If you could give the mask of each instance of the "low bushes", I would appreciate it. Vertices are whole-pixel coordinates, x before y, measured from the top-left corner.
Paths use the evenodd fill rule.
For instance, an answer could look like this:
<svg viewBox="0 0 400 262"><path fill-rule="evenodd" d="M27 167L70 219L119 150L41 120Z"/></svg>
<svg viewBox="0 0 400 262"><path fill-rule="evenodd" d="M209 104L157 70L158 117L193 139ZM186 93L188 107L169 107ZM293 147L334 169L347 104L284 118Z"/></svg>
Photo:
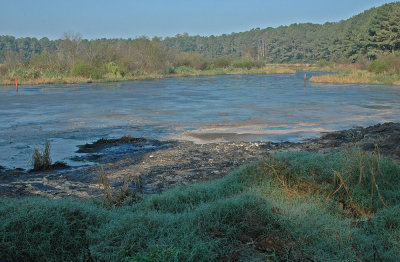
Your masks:
<svg viewBox="0 0 400 262"><path fill-rule="evenodd" d="M249 60L241 59L243 60L238 60L233 62L233 67L240 68L244 68L248 69L255 68L260 68L264 66L266 64L262 61Z"/></svg>
<svg viewBox="0 0 400 262"><path fill-rule="evenodd" d="M21 67L12 72L12 77L16 77L20 79L37 79L41 74L40 70L39 70L35 68L31 68Z"/></svg>
<svg viewBox="0 0 400 262"><path fill-rule="evenodd" d="M100 67L98 67L89 65L83 62L78 62L72 67L71 72L72 76L79 77L83 77L95 79L99 79L103 76L104 72L103 73Z"/></svg>
<svg viewBox="0 0 400 262"><path fill-rule="evenodd" d="M113 62L108 62L110 63L105 64L106 73L109 75L111 75L113 77L124 77L127 73L125 69L124 69L120 66Z"/></svg>
<svg viewBox="0 0 400 262"><path fill-rule="evenodd" d="M232 63L232 59L229 57L219 57L214 59L213 63L216 68L228 68Z"/></svg>
<svg viewBox="0 0 400 262"><path fill-rule="evenodd" d="M375 60L370 63L368 67L368 70L376 74L387 74L392 75L394 74L399 75L400 73L400 54L396 53L391 53L393 54L379 56L378 59Z"/></svg>

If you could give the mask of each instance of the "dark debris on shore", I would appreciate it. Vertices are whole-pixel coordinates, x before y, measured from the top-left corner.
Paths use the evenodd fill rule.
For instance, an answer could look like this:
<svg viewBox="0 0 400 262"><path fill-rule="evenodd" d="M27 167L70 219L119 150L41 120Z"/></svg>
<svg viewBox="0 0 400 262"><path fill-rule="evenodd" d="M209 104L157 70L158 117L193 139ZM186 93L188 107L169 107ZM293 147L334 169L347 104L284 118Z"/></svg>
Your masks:
<svg viewBox="0 0 400 262"><path fill-rule="evenodd" d="M94 143L78 146L79 149L75 152L78 153L92 153L97 152L104 148L108 146L123 144L132 144L144 142L148 141L147 139L143 138L135 138L128 136L124 136L118 139L108 139L102 138L94 142Z"/></svg>

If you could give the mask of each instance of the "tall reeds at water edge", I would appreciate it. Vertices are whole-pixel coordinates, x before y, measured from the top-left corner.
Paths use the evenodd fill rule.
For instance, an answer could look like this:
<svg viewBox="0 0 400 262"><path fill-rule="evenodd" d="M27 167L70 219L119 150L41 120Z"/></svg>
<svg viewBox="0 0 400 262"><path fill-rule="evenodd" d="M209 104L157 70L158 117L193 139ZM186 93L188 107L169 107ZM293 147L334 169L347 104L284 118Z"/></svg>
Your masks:
<svg viewBox="0 0 400 262"><path fill-rule="evenodd" d="M45 147L43 151L41 152L36 148L35 148L33 153L32 158L33 171L39 171L49 169L51 166L50 147L50 143L48 140L45 145Z"/></svg>

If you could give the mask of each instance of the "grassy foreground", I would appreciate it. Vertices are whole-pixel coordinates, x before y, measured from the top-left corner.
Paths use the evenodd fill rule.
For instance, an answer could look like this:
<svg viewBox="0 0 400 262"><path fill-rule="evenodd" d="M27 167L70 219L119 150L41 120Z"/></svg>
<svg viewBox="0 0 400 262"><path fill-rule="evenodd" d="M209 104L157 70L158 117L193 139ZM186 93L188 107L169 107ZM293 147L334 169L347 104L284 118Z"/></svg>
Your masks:
<svg viewBox="0 0 400 262"><path fill-rule="evenodd" d="M351 152L330 154L300 153L283 153L240 169L219 180L175 188L158 195L145 196L143 200L113 208L100 201L83 202L64 199L55 200L40 198L0 199L0 260L23 261L236 261L394 261L400 256L400 167L391 161L383 158L378 153L370 154Z"/></svg>
<svg viewBox="0 0 400 262"><path fill-rule="evenodd" d="M18 82L23 85L28 84L30 85L35 84L65 84L84 83L107 82L113 82L137 80L158 79L162 78L190 76L212 75L229 74L293 74L297 72L293 67L285 65L278 65L273 64L269 65L266 65L260 68L252 67L254 68L238 68L232 67L208 69L201 70L183 66L176 68L171 68L169 72L151 73L141 72L137 74L127 74L123 76L111 74L107 74L99 78L95 78L87 77L57 74L51 77L43 75L32 77L28 73L26 77L18 78ZM15 85L15 79L11 77L0 78L0 85Z"/></svg>

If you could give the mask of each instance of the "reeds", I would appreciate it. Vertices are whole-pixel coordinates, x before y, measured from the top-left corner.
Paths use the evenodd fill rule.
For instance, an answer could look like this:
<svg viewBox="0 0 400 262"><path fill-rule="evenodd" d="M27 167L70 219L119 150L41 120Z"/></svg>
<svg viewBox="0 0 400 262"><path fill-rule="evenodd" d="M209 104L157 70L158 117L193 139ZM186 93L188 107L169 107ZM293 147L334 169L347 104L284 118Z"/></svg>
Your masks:
<svg viewBox="0 0 400 262"><path fill-rule="evenodd" d="M40 171L49 169L51 167L50 148L50 143L48 140L45 145L45 147L43 151L41 153L36 147L34 150L32 157L33 171Z"/></svg>
<svg viewBox="0 0 400 262"><path fill-rule="evenodd" d="M377 145L375 149L372 153L367 153L360 150L352 152L322 156L318 156L318 159L312 159L316 154L308 156L308 154L296 156L296 161L292 160L292 155L287 153L271 157L262 162L261 167L261 172L265 177L269 177L276 181L285 192L288 197L295 196L303 196L324 197L327 199L334 199L340 203L353 209L360 214L369 214L377 210L382 207L387 208L388 206L386 199L390 198L389 194L394 190L387 182L382 167L382 157ZM388 168L385 162L385 168ZM253 181L258 181L253 178Z"/></svg>
<svg viewBox="0 0 400 262"><path fill-rule="evenodd" d="M385 178L381 168L381 154L378 146L375 146L375 150L370 154L360 151L349 156L355 158L358 165L358 172L354 172L354 161L350 161L349 166L344 168L341 172L333 170L334 178L334 185L338 187L326 197L329 199L341 191L344 191L345 196L342 195L340 198L345 201L355 206L359 209L365 209L369 211L375 210L377 208L375 198L378 197L380 203L386 208L388 207L383 198L379 184L384 185L385 183ZM369 198L369 204L366 206L366 198ZM357 195L358 200L354 199L353 195ZM364 199L360 199L361 195ZM363 206L360 202L364 203Z"/></svg>
<svg viewBox="0 0 400 262"><path fill-rule="evenodd" d="M129 201L131 202L139 200L141 198L134 192L130 192L129 189L130 184L133 182L135 183L137 187L140 187L139 182L140 184L140 177L136 177L130 176L125 179L122 186L118 189L113 187L112 186L108 177L102 166L98 169L99 177L99 182L102 186L104 190L103 197L103 202L105 206L110 207L116 207L121 206Z"/></svg>
<svg viewBox="0 0 400 262"><path fill-rule="evenodd" d="M370 74L365 72L366 73L362 73L354 72L353 73L347 74L328 74L324 75L314 76L310 78L310 82L325 83L336 83L347 84L362 83L364 84L371 83Z"/></svg>
<svg viewBox="0 0 400 262"><path fill-rule="evenodd" d="M363 70L351 69L335 74L329 74L314 76L310 78L310 82L323 83L328 83L349 84L375 84L396 85L400 85L400 80L398 75L393 75L377 74Z"/></svg>

